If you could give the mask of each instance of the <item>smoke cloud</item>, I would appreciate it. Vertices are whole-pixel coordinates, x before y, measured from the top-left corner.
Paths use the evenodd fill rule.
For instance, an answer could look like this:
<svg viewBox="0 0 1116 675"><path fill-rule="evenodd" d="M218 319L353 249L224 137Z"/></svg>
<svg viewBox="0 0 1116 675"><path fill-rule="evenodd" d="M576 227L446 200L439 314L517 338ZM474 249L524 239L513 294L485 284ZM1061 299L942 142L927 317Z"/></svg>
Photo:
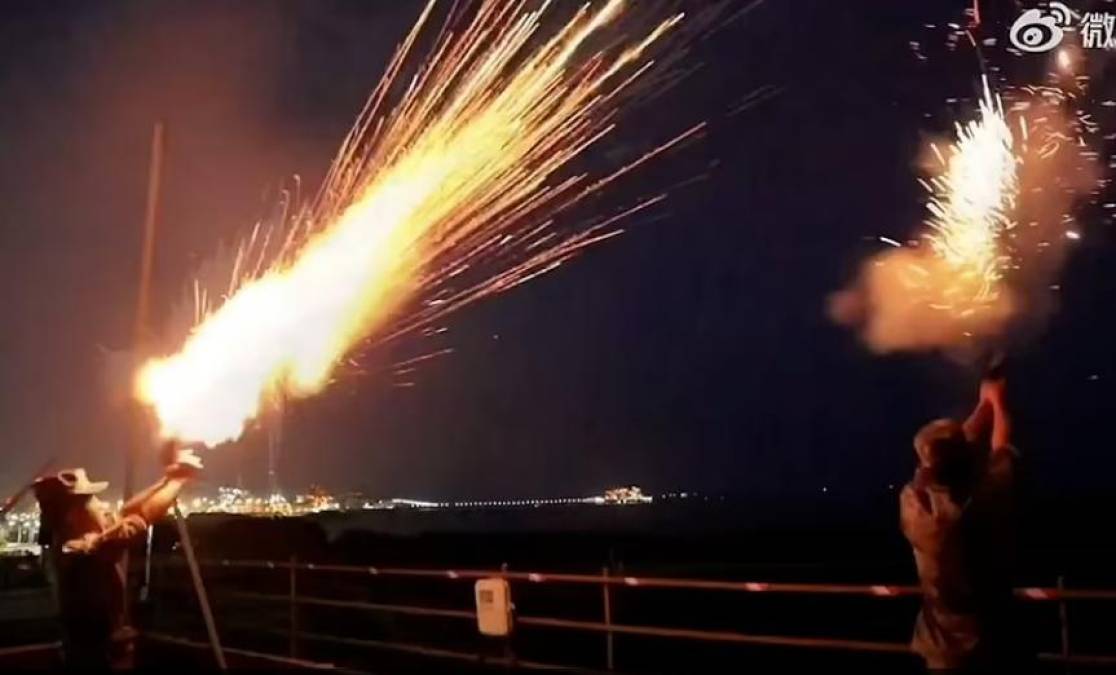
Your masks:
<svg viewBox="0 0 1116 675"><path fill-rule="evenodd" d="M1100 172L1096 154L1086 145L1087 129L1065 95L1055 90L1041 90L1009 105L1008 120L1013 130L1013 149L1017 155L1018 194L1007 216L1012 220L997 242L1008 263L994 293L972 311L956 312L943 306L956 283L957 273L926 240L927 227L916 242L883 251L865 261L853 282L828 297L828 312L833 321L857 331L866 346L876 353L941 350L953 353L978 353L990 347L1024 339L1040 328L1056 306L1057 278L1074 242L1082 236L1074 212L1084 198L1097 189Z"/></svg>

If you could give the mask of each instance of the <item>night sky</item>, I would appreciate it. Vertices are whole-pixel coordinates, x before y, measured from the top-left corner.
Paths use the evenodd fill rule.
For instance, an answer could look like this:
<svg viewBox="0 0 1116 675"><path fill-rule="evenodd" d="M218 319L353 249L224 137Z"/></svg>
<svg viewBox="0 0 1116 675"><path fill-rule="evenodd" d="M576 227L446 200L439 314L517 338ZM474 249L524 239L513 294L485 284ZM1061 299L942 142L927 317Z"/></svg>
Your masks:
<svg viewBox="0 0 1116 675"><path fill-rule="evenodd" d="M966 45L948 50L944 23L963 20L964 2L770 0L695 47L689 61L703 66L680 87L624 119L624 139L662 138L704 118L711 123L706 137L626 183L615 197L631 199L707 170L709 178L677 190L655 217L630 221L626 232L552 274L456 314L437 343L410 338L362 357L372 375L344 379L318 398L291 406L280 467L281 483L292 490L314 483L382 495L436 498L588 495L615 484L795 498L823 490L839 505L905 482L914 464L910 438L919 424L943 414L963 414L975 395L977 370L936 355L874 356L825 316L825 297L848 281L882 235L904 239L917 230L924 211L914 162L927 135L945 132L966 106L945 99L971 99L979 87L979 62ZM153 320L164 318L194 268L223 241L233 242L273 200L274 187L295 173L315 185L421 2L258 1L254 2L9 2L0 25L0 390L0 490L9 491L51 454L119 484L127 434L124 412L106 399L99 347L124 349L131 339L150 131L156 118L167 124L168 151L154 281ZM1038 488L1050 494L1107 491L1115 465L1109 427L1116 414L1116 339L1113 211L1093 211L1062 275L1059 308L1044 328L1013 353L1011 385L1018 408L1019 443L1032 459ZM210 482L264 486L264 453L257 433L239 446L206 453ZM396 387L381 369L398 359L449 346L455 353L423 365L409 388ZM1000 46L985 54L1015 79L1040 74L1043 56L1011 57ZM984 2L987 34L1005 42L1015 2ZM753 89L780 86L781 94L737 115L725 115ZM1116 58L1095 54L1093 79L1116 90ZM604 144L600 152L629 153L629 146Z"/></svg>

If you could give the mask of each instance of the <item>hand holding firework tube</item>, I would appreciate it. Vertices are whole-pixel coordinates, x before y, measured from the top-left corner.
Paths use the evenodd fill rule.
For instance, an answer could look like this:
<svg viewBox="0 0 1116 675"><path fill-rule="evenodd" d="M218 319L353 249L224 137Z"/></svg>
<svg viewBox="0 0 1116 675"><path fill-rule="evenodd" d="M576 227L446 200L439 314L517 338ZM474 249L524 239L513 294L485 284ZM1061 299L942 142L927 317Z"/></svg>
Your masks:
<svg viewBox="0 0 1116 675"><path fill-rule="evenodd" d="M978 404L962 426L966 440L970 443L978 443L987 436L992 453L1011 448L1011 422L1005 399L1006 382L1002 377L992 379L987 377L981 381Z"/></svg>
<svg viewBox="0 0 1116 675"><path fill-rule="evenodd" d="M190 447L183 447L175 441L169 441L163 445L160 451L161 458L165 466L165 475L169 478L193 479L204 468L201 460Z"/></svg>
<svg viewBox="0 0 1116 675"><path fill-rule="evenodd" d="M186 483L196 477L203 467L200 458L195 455L192 449L181 447L177 442L166 442L160 450L160 458L165 466L164 478L142 492L134 496L121 510L122 515L140 515L147 524L161 518L170 508Z"/></svg>
<svg viewBox="0 0 1116 675"><path fill-rule="evenodd" d="M1005 400L1006 382L1001 373L997 373L996 377L984 379L981 384L980 391L981 402L989 409L992 420L992 428L990 442L990 446L993 453L1011 449L1011 420Z"/></svg>

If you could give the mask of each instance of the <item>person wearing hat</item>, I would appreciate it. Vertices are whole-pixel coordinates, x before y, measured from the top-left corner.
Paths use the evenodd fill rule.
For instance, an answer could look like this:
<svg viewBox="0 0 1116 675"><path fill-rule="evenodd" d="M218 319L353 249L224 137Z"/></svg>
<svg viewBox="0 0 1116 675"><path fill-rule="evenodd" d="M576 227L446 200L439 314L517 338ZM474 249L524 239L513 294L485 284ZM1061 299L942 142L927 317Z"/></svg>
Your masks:
<svg viewBox="0 0 1116 675"><path fill-rule="evenodd" d="M998 668L1019 657L1011 643L1019 641L1011 617L1014 537L1013 531L1015 468L1018 453L1011 444L1011 419L1004 399L1005 381L999 377L982 381L977 406L964 423L949 419L936 419L920 429L913 440L919 464L913 479L904 487L900 497L900 527L912 547L923 597L911 644L912 651L920 655L931 672L987 672L981 669Z"/></svg>
<svg viewBox="0 0 1116 675"><path fill-rule="evenodd" d="M171 448L163 478L128 501L117 513L96 496L108 487L108 483L90 481L84 468L68 469L36 480L33 487L42 514L43 542L47 547L48 564L53 568L63 634L63 657L67 667L102 669L124 669L132 667L134 632L126 623L125 600L125 553L130 542L145 532L149 524L162 517L172 505L181 490L202 468L200 460L192 451Z"/></svg>

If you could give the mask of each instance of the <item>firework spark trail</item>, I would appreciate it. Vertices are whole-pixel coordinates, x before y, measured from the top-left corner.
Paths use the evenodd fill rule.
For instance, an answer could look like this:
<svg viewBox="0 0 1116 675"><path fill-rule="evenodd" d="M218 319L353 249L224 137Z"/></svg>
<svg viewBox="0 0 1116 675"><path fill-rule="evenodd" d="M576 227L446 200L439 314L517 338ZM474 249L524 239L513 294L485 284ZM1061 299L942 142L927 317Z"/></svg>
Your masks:
<svg viewBox="0 0 1116 675"><path fill-rule="evenodd" d="M978 118L956 128L957 139L944 158L936 146L932 146L943 165L943 172L929 181L931 196L928 206L932 216L927 224L931 231L924 236L938 257L946 263L952 274L935 280L944 282L940 289L926 289L937 295L935 305L962 314L968 314L999 298L999 283L1011 260L1004 237L1014 226L1013 216L1019 185L1013 135L998 96L993 96L986 80Z"/></svg>
<svg viewBox="0 0 1116 675"><path fill-rule="evenodd" d="M524 3L484 0L467 22L451 11L429 57L406 84L396 107L382 114L420 32L431 17L431 2L399 49L340 151L312 208L287 231L271 266L261 268L272 233L237 250L235 268L247 270L221 306L206 315L177 354L148 362L138 375L137 394L154 409L164 436L213 444L238 437L268 394L311 395L325 386L336 363L357 343L391 320L393 312L420 287L434 286L480 260L519 251L503 271L447 296L395 330L410 330L471 300L524 281L557 266L581 248L609 234L610 218L579 234L557 235L548 229L552 215L579 202L645 159L594 182L582 174L551 182L554 175L615 127L615 116L626 90L648 69L643 53L681 20L680 13L656 24L630 44L590 51L585 44L622 19L623 1L609 0L596 11L585 5L547 38L541 22L551 3L526 12ZM663 146L668 147L701 129L695 128ZM654 196L633 207L636 211L660 199Z"/></svg>

